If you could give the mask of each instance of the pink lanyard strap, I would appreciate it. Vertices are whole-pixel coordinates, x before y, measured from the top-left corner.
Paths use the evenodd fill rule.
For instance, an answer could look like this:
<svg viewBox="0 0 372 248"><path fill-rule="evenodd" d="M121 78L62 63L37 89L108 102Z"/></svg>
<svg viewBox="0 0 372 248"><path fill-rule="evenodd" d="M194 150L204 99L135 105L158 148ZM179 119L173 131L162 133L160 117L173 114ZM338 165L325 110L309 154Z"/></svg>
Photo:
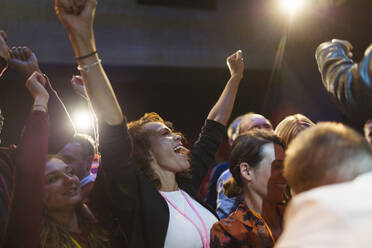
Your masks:
<svg viewBox="0 0 372 248"><path fill-rule="evenodd" d="M206 226L203 220L188 198L184 193L181 189L180 191L181 193L189 205L197 216L201 222L203 226L204 231L206 236L206 241L201 231L194 221L190 218L181 210L172 202L161 192L159 190L159 192L168 203L177 211L194 225L198 232L202 240L203 246L205 248L209 248L209 240Z"/></svg>

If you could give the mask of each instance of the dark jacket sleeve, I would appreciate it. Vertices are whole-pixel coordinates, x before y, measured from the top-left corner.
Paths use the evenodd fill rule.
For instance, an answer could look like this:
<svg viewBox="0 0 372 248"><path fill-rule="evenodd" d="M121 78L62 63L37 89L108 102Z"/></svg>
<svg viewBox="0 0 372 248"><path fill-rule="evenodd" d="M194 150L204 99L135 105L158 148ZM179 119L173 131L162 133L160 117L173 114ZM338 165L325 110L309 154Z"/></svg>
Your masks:
<svg viewBox="0 0 372 248"><path fill-rule="evenodd" d="M136 169L131 161L132 145L125 121L122 124L115 126L108 125L102 121L99 124L100 143L99 148L101 155L101 161L95 184L89 196L88 205L93 212L100 221L114 232L120 232L118 223L130 223L136 203L138 202L137 173Z"/></svg>
<svg viewBox="0 0 372 248"><path fill-rule="evenodd" d="M45 167L48 151L48 137L49 127L48 114L40 111L32 111L27 121L22 133L21 140L16 152L14 176L13 175L14 184L13 193L10 204L7 224L2 247L12 247L16 248L25 247L39 247L39 242L42 225L42 218L44 195L44 185L45 181L44 177Z"/></svg>
<svg viewBox="0 0 372 248"><path fill-rule="evenodd" d="M225 126L215 121L210 120L206 120L198 139L195 143L191 152L191 163L192 183L193 187L199 189L201 183L204 177L207 173L211 166L214 165L215 159L215 155L225 133Z"/></svg>
<svg viewBox="0 0 372 248"><path fill-rule="evenodd" d="M346 48L343 44L335 42L325 42L318 47L315 54L324 87L334 100L342 112L354 121L359 122L363 122L372 117L372 87L371 83L372 65L371 61L372 57L372 44L366 51L363 60L359 63L355 63L348 57Z"/></svg>

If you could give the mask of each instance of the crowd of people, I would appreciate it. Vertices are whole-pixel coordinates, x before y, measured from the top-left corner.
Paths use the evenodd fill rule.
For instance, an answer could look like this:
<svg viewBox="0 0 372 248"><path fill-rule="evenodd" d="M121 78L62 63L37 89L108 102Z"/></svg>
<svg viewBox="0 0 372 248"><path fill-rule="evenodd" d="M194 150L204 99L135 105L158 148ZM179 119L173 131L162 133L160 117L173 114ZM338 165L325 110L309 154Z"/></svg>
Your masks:
<svg viewBox="0 0 372 248"><path fill-rule="evenodd" d="M0 219L1 247L86 248L119 247L183 248L262 247L372 247L372 239L368 232L372 222L372 201L368 200L371 190L372 152L371 148L372 120L367 120L372 109L371 68L372 49L367 50L361 63L351 61L351 44L343 40L334 40L321 44L316 51L316 57L324 86L345 114L366 122L364 127L365 137L343 124L331 122L315 123L301 113L287 116L274 128L269 119L257 113L247 112L236 118L227 128L227 134L231 150L228 161L215 165L215 155L224 137L244 70L243 52L239 50L227 58L227 65L231 75L218 99L207 115L197 140L192 147L186 147L185 137L170 123L155 112L145 113L140 119L128 122L102 65L96 46L93 26L97 0L55 0L55 10L69 37L80 73L71 80L72 87L87 100L97 119L99 140L77 133L62 102L47 76L40 71L36 55L27 47L8 47L6 31L0 31L0 69L1 75L9 66L26 78L26 86L34 100L18 145L0 148ZM53 115L64 116L71 124L63 130L54 130ZM208 171L212 171L209 178L208 193L204 200L198 191ZM91 174L91 166L98 151L100 156L98 174ZM51 143L58 144L58 151L47 150Z"/></svg>

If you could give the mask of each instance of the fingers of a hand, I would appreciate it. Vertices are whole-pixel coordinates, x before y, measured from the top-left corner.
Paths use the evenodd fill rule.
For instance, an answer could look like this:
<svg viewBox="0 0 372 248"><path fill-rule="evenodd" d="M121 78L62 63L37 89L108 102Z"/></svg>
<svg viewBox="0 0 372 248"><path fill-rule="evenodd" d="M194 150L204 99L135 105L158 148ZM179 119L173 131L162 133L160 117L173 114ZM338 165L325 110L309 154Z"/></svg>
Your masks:
<svg viewBox="0 0 372 248"><path fill-rule="evenodd" d="M7 35L5 31L4 30L0 30L0 35L4 40L6 43L7 39Z"/></svg>
<svg viewBox="0 0 372 248"><path fill-rule="evenodd" d="M243 52L240 50L239 49L236 53L236 59L238 60L242 60L243 58Z"/></svg>
<svg viewBox="0 0 372 248"><path fill-rule="evenodd" d="M23 47L23 54L26 60L30 60L29 59L32 53L31 49L27 47Z"/></svg>
<svg viewBox="0 0 372 248"><path fill-rule="evenodd" d="M332 42L336 43L340 43L346 46L347 50L349 51L353 49L353 47L351 43L349 41L345 40L337 39L333 39Z"/></svg>
<svg viewBox="0 0 372 248"><path fill-rule="evenodd" d="M11 53L11 57L17 59L19 58L18 47L13 47L10 49Z"/></svg>
<svg viewBox="0 0 372 248"><path fill-rule="evenodd" d="M71 83L73 83L77 85L83 85L83 81L81 77L82 76L74 75L72 78Z"/></svg>
<svg viewBox="0 0 372 248"><path fill-rule="evenodd" d="M56 0L55 3L55 10L57 14L64 13L70 14L74 14L73 9L73 4L72 0Z"/></svg>
<svg viewBox="0 0 372 248"><path fill-rule="evenodd" d="M27 52L28 48L26 47L20 47L19 51L20 49L20 55L22 60L25 61L28 59Z"/></svg>
<svg viewBox="0 0 372 248"><path fill-rule="evenodd" d="M40 82L44 87L47 81L43 74L42 74L39 72L35 72L36 74L35 73L37 81Z"/></svg>

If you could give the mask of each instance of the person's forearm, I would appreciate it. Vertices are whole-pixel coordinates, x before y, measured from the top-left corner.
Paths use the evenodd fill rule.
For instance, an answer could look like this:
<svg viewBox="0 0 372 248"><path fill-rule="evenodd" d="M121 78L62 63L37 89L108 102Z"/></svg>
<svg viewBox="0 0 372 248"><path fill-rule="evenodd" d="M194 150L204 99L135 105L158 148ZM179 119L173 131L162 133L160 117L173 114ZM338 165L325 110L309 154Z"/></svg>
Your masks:
<svg viewBox="0 0 372 248"><path fill-rule="evenodd" d="M113 90L104 70L100 62L98 64L91 67L87 71L82 70L81 73L90 100L93 108L98 118L105 120L108 124L115 125L122 123L123 117L121 110ZM94 35L87 35L84 37L76 35L70 35L70 38L76 57L81 57L90 54L96 50ZM92 65L100 60L97 53L91 56L83 59L79 59L78 63L80 67Z"/></svg>
<svg viewBox="0 0 372 248"><path fill-rule="evenodd" d="M43 202L44 194L44 175L46 159L48 151L48 114L43 110L38 111L34 104L33 109L27 121L23 131L20 143L17 149L15 165L14 184L13 194L8 217L7 227L3 242L3 247L39 247L39 239L42 223Z"/></svg>
<svg viewBox="0 0 372 248"><path fill-rule="evenodd" d="M237 75L233 75L229 80L218 100L209 113L207 119L216 121L226 126L230 117L234 104L237 92L238 92L239 85L241 80L241 76Z"/></svg>
<svg viewBox="0 0 372 248"><path fill-rule="evenodd" d="M363 60L359 63L354 63L347 55L347 48L342 44L335 42L327 42L321 44L316 51L316 58L324 86L329 93L339 106L341 110L351 118L357 118L357 121L363 121L362 119L368 118L372 107L372 92L370 87L372 62L372 48L367 49Z"/></svg>

